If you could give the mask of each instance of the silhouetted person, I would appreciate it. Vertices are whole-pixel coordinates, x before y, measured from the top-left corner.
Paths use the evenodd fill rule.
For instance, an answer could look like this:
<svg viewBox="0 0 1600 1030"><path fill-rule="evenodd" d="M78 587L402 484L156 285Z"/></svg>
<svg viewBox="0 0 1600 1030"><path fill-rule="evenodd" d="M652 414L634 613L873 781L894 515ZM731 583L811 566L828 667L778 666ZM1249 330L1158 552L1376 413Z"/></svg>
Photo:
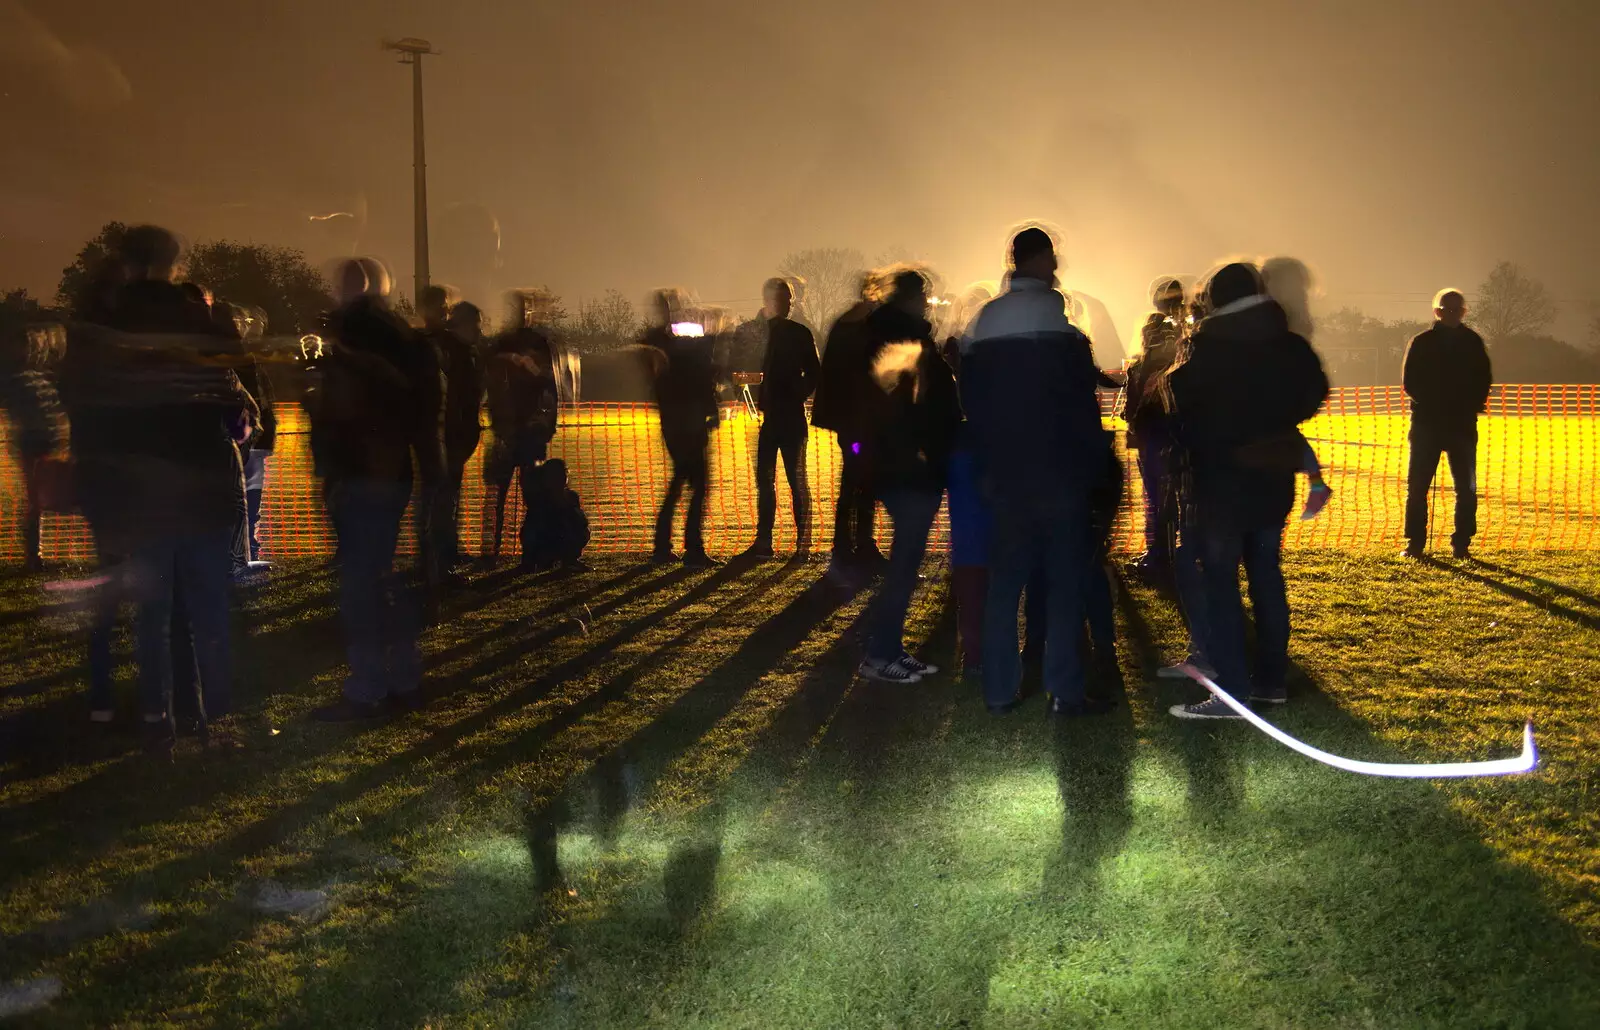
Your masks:
<svg viewBox="0 0 1600 1030"><path fill-rule="evenodd" d="M581 556L590 539L588 522L577 493L569 489L567 464L561 459L551 459L540 465L534 474L534 488L528 504L533 520L532 551L524 554L524 560L539 572L558 567L584 569Z"/></svg>
<svg viewBox="0 0 1600 1030"><path fill-rule="evenodd" d="M812 414L813 425L834 431L840 450L840 485L835 513L832 558L829 571L831 577L852 579L859 573L880 570L887 562L876 544L873 528L876 500L870 477L870 439L872 432L866 420L873 407L867 318L876 307L867 297L870 282L863 278L860 301L836 320L828 332Z"/></svg>
<svg viewBox="0 0 1600 1030"><path fill-rule="evenodd" d="M318 721L341 722L382 717L388 709L407 711L421 707L420 608L417 590L394 576L395 553L415 477L421 476L421 497L431 497L442 476L443 457L440 442L440 375L435 355L388 306L389 279L378 262L357 260L345 263L338 282L342 305L327 320L331 343L323 360L322 398L317 409L325 442L323 465L340 555L340 614L344 623L350 674L343 687L341 700L312 713ZM426 564L419 559L419 574L428 590Z"/></svg>
<svg viewBox="0 0 1600 1030"><path fill-rule="evenodd" d="M1109 705L1087 695L1081 648L1085 578L1091 561L1090 492L1105 468L1107 442L1096 393L1099 378L1088 340L1067 320L1064 297L1052 287L1057 264L1053 241L1044 230L1030 226L1012 239L1009 289L984 307L963 342L962 400L970 425L980 478L991 502L990 581L983 634L984 694L990 711L1000 715L1017 707L1021 675L1017 612L1023 591L1035 569L1044 567L1048 594L1048 640L1044 660L1044 679L1052 714L1071 716L1103 712Z"/></svg>
<svg viewBox="0 0 1600 1030"><path fill-rule="evenodd" d="M491 428L494 434L494 482L504 498L513 471L518 475L525 508L520 533L523 568L531 570L529 555L535 551L533 508L536 486L534 473L546 457L557 427L559 403L554 371L554 350L547 332L536 323L535 297L519 290L511 296L511 326L496 338L485 372ZM502 499L498 519L503 519L504 504Z"/></svg>
<svg viewBox="0 0 1600 1030"><path fill-rule="evenodd" d="M688 566L702 568L717 564L704 550L703 527L709 480L708 448L710 435L719 421L712 354L703 327L695 323L674 324L675 311L671 295L663 290L656 295L656 323L645 333L642 343L665 356L654 384L662 433L671 464L671 476L655 525L653 561L661 564L677 560L672 551L673 524L677 503L685 485L692 491L685 522L683 563Z"/></svg>
<svg viewBox="0 0 1600 1030"><path fill-rule="evenodd" d="M267 462L275 450L277 427L275 400L271 378L252 352L248 361L241 371L242 384L255 400L259 411L259 421L246 441L245 466L249 553L250 562L260 562L263 556L259 530L261 521ZM259 347L267 329L265 315L257 309L245 313L248 321L243 333L247 350Z"/></svg>
<svg viewBox="0 0 1600 1030"><path fill-rule="evenodd" d="M758 524L756 538L748 553L755 558L773 556L772 536L777 508L776 479L778 458L781 454L790 487L797 534L797 557L810 553L811 498L807 478L807 442L809 428L804 405L816 387L820 364L813 336L809 328L789 318L793 293L787 280L773 278L764 287L766 342L758 407L764 417L758 435L756 474L758 493Z"/></svg>
<svg viewBox="0 0 1600 1030"><path fill-rule="evenodd" d="M1210 313L1195 333L1189 358L1171 372L1170 385L1178 419L1178 442L1188 451L1209 634L1206 654L1215 665L1219 684L1237 698L1277 704L1285 700L1290 628L1288 601L1280 562L1283 525L1294 503L1294 478L1303 463L1304 440L1296 427L1316 413L1328 392L1328 380L1309 342L1289 330L1283 309L1266 294L1256 267L1238 262L1220 269L1209 283ZM1248 578L1257 640L1256 673L1252 679L1246 655L1246 632L1238 574L1242 562ZM1193 704L1173 706L1172 714L1187 719L1237 718L1219 698L1211 697Z"/></svg>
<svg viewBox="0 0 1600 1030"><path fill-rule="evenodd" d="M462 580L449 574L455 560L452 541L447 479L442 476L431 496L421 497L414 513L419 560L428 564L429 576L442 584L448 576L458 586ZM441 399L439 431L439 450L444 453L447 403L447 343L450 333L447 322L455 301L453 288L433 283L422 290L418 297L417 310L423 325L416 333L417 340L429 350L440 375L439 391Z"/></svg>
<svg viewBox="0 0 1600 1030"><path fill-rule="evenodd" d="M1144 495L1144 525L1145 551L1135 565L1141 573L1160 576L1170 571L1176 530L1176 502L1169 476L1171 435L1159 386L1163 376L1176 360L1178 345L1184 333L1185 301L1183 286L1177 279L1165 279L1157 283L1152 296L1153 310L1142 329L1142 350L1128 369L1124 408L1130 448L1136 450Z"/></svg>
<svg viewBox="0 0 1600 1030"><path fill-rule="evenodd" d="M944 489L961 417L954 376L933 340L927 318L927 282L918 271L908 270L897 275L888 298L866 318L874 392L868 399L872 437L866 442L874 459L873 484L893 524L893 540L887 568L866 615L868 637L866 655L858 671L864 678L891 683L914 683L939 670L909 654L903 644L904 625L929 535Z"/></svg>
<svg viewBox="0 0 1600 1030"><path fill-rule="evenodd" d="M232 711L228 584L233 546L244 504L243 466L235 440L241 422L259 417L235 370L244 364L244 350L235 327L214 319L209 308L173 281L182 250L177 238L165 230L145 225L128 230L119 252L128 280L116 294L108 320L117 333L105 340L98 361L101 427L111 434L110 458L124 478L114 495L127 536L128 572L133 596L139 603L137 638L145 744L153 751L170 753L174 729L174 611L180 597L191 629L201 692L198 719L225 740L231 735L219 723Z"/></svg>
<svg viewBox="0 0 1600 1030"><path fill-rule="evenodd" d="M1429 525L1428 497L1442 453L1448 458L1456 494L1456 502L1452 552L1457 559L1468 558L1471 541L1477 530L1477 416L1484 409L1492 386L1492 366L1481 336L1462 323L1467 309L1464 296L1457 290L1444 290L1434 300L1435 325L1414 338L1407 347L1403 369L1404 390L1411 399L1410 446L1405 527L1407 557L1421 557L1426 551Z"/></svg>
<svg viewBox="0 0 1600 1030"><path fill-rule="evenodd" d="M24 482L23 537L25 566L29 572L42 572L41 529L44 506L44 479L51 473L47 465L66 471L68 427L56 384L56 340L61 330L55 326L31 326L20 329L3 341L4 350L0 357L0 400L10 424L10 442Z"/></svg>
<svg viewBox="0 0 1600 1030"><path fill-rule="evenodd" d="M466 557L460 545L461 500L465 469L480 443L483 398L485 393L482 353L483 317L479 308L470 303L459 303L451 310L445 334L437 339L443 349L443 365L446 377L444 441L446 461L446 477L441 508L444 518L443 541L447 569L460 565Z"/></svg>

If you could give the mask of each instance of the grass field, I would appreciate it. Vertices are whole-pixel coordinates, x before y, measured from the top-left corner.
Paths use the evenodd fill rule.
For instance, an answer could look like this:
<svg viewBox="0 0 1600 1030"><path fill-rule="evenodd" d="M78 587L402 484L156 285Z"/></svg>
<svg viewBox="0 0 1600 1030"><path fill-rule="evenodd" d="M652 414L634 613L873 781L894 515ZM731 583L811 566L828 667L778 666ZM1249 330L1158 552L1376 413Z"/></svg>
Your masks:
<svg viewBox="0 0 1600 1030"><path fill-rule="evenodd" d="M1290 731L1339 754L1396 760L1469 759L1514 754L1523 717L1535 716L1545 764L1528 778L1442 784L1360 778L1312 764L1242 725L1182 725L1163 710L1192 692L1149 675L1182 641L1173 606L1144 587L1120 591L1122 706L1109 718L1051 727L1037 702L1000 721L950 677L900 690L853 680L862 597L838 603L816 588L821 567L766 564L692 573L610 558L569 581L486 577L426 640L430 681L441 695L421 716L357 730L310 725L305 713L336 693L342 659L326 574L298 564L241 600L238 680L251 749L230 760L183 748L170 768L145 761L127 736L93 736L78 689L76 613L40 605L39 582L15 576L0 582L0 984L57 977L61 996L15 1026L576 1027L1591 1027L1600 1024L1600 858L1595 795L1600 764L1600 570L1583 554L1514 555L1457 567L1304 549L1288 559L1296 627L1294 703L1272 716ZM949 663L954 641L939 570L931 564L912 627L928 658ZM262 912L261 899L287 901L294 914Z"/></svg>

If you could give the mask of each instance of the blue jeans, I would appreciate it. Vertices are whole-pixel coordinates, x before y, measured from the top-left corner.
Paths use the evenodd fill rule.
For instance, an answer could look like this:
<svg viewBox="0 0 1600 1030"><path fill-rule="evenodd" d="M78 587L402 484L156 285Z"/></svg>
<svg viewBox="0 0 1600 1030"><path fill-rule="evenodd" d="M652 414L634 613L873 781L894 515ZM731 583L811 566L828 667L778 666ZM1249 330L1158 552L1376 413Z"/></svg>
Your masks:
<svg viewBox="0 0 1600 1030"><path fill-rule="evenodd" d="M229 585L235 529L227 527L165 538L137 548L129 563L130 587L138 603L137 632L141 704L144 716L172 717L174 681L172 630L176 595L181 590L193 636L193 652L200 679L200 718L215 719L232 711L232 677L229 632Z"/></svg>
<svg viewBox="0 0 1600 1030"><path fill-rule="evenodd" d="M1216 668L1220 685L1240 699L1250 696L1252 688L1246 645L1245 619L1238 577L1241 561L1245 568L1256 627L1257 657L1253 686L1258 691L1272 691L1283 687L1287 676L1290 615L1281 563L1282 527L1240 528L1225 517L1209 519L1201 514L1202 573L1210 639L1205 642L1207 657Z"/></svg>
<svg viewBox="0 0 1600 1030"><path fill-rule="evenodd" d="M1081 650L1086 570L1092 555L1087 499L1044 504L1011 500L995 502L990 545L990 580L984 620L984 689L986 702L992 706L1009 702L1016 696L1021 680L1021 663L1017 647L1017 612L1023 592L1035 570L1041 567L1048 600L1044 615L1047 629L1044 662L1044 684L1050 695L1070 704L1082 700L1086 689Z"/></svg>
<svg viewBox="0 0 1600 1030"><path fill-rule="evenodd" d="M917 582L918 571L926 551L927 542L942 494L915 490L893 490L880 496L893 525L893 541L884 577L867 615L869 633L867 656L870 660L887 662L895 660L905 653L903 638L905 621Z"/></svg>
<svg viewBox="0 0 1600 1030"><path fill-rule="evenodd" d="M347 657L351 672L342 689L348 700L364 703L380 702L392 694L405 694L419 689L421 676L419 642L421 615L415 589L395 576L394 561L400 531L411 492L409 483L352 481L333 484L333 510L340 557L340 607L346 635Z"/></svg>

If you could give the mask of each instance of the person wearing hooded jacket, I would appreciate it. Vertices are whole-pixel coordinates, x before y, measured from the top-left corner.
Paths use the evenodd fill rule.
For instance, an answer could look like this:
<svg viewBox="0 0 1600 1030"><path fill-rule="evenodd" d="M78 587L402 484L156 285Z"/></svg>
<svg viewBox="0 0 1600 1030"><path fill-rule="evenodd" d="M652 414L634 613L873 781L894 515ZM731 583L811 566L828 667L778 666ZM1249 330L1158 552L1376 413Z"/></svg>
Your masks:
<svg viewBox="0 0 1600 1030"><path fill-rule="evenodd" d="M893 541L884 577L867 613L868 639L866 655L858 671L864 678L891 683L913 683L940 670L909 654L903 643L904 626L930 531L944 492L949 465L962 417L954 377L932 338L932 327L926 318L927 286L921 273L909 269L899 274L885 303L866 318L867 353L873 389L863 397L874 488L893 524Z"/></svg>
<svg viewBox="0 0 1600 1030"><path fill-rule="evenodd" d="M1303 462L1304 441L1296 427L1317 413L1329 390L1328 379L1314 350L1304 338L1290 331L1284 310L1265 293L1259 272L1252 264L1234 263L1219 270L1208 285L1211 311L1194 335L1190 357L1170 373L1170 388L1177 419L1177 440L1189 457L1209 638L1204 644L1221 686L1236 697L1271 704L1285 703L1290 616L1281 563L1282 531L1294 502L1294 479ZM1256 625L1257 655L1253 679L1247 662L1245 624L1237 572L1242 562L1248 579ZM1238 718L1219 698L1213 698L1172 708L1172 714L1185 719Z"/></svg>

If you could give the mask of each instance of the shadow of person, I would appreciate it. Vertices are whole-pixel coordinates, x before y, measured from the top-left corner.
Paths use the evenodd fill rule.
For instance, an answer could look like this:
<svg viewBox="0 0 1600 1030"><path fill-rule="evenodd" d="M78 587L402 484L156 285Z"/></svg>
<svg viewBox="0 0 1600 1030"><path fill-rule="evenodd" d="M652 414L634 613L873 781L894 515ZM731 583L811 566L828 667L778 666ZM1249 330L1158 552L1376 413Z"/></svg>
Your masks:
<svg viewBox="0 0 1600 1030"><path fill-rule="evenodd" d="M1418 561L1431 567L1444 570L1462 578L1479 583L1503 594L1570 621L1591 630L1600 630L1600 616L1579 610L1538 595L1529 590L1474 571L1466 563L1446 563L1429 556L1424 556ZM1556 587L1557 591L1571 598L1581 599L1586 603L1596 603L1585 595L1565 588ZM1488 563L1476 562L1482 567Z"/></svg>
<svg viewBox="0 0 1600 1030"><path fill-rule="evenodd" d="M1118 701L1117 709L1103 718L1059 720L1052 728L1052 744L1058 788L1063 806L1062 846L1047 872L1046 883L1064 887L1075 883L1093 885L1101 862L1119 852L1133 823L1131 772L1137 736L1120 670L1101 686L1106 696Z"/></svg>
<svg viewBox="0 0 1600 1030"><path fill-rule="evenodd" d="M564 888L565 881L559 862L558 846L560 830L571 821L571 805L564 792L547 802L529 806L525 813L525 832L536 896L542 899Z"/></svg>
<svg viewBox="0 0 1600 1030"><path fill-rule="evenodd" d="M718 798L686 817L686 828L671 848L663 869L663 885L668 913L674 926L681 932L687 929L707 911L714 896L718 868L721 860L726 812L725 803Z"/></svg>

